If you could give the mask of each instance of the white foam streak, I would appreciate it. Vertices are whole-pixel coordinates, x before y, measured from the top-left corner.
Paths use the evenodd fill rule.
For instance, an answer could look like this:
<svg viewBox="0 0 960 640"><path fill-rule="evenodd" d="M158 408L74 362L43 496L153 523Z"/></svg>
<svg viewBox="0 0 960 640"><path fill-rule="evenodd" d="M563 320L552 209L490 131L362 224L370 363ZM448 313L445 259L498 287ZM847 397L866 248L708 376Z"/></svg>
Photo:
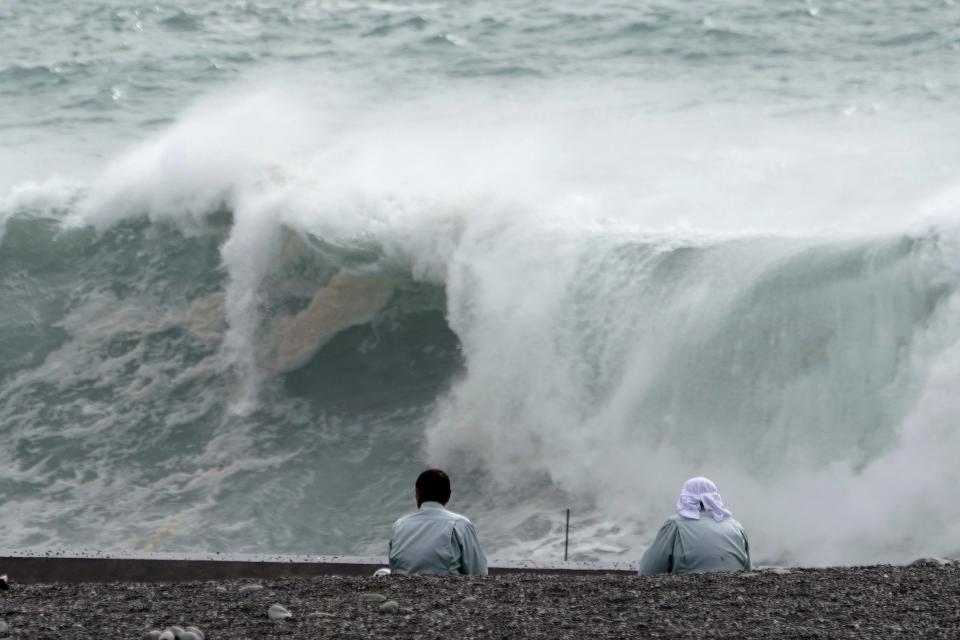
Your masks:
<svg viewBox="0 0 960 640"><path fill-rule="evenodd" d="M242 386L235 410L241 415L246 415L256 407L256 397L261 381L262 371L257 362L257 333L260 326L260 285L280 247L280 227L269 216L259 215L264 208L269 209L270 201L248 201L235 210L233 232L221 250L223 262L231 275L225 294L225 315L229 328L222 347L227 361L238 367Z"/></svg>
<svg viewBox="0 0 960 640"><path fill-rule="evenodd" d="M111 164L95 185L90 196L74 221L81 224L91 223L105 227L124 217L148 214L154 219L172 219L185 224L203 222L207 215L221 207L234 208L241 192L257 184L274 167L286 164L296 148L300 133L298 129L307 118L296 105L278 98L270 91L249 95L229 93L201 101L173 126L141 144Z"/></svg>

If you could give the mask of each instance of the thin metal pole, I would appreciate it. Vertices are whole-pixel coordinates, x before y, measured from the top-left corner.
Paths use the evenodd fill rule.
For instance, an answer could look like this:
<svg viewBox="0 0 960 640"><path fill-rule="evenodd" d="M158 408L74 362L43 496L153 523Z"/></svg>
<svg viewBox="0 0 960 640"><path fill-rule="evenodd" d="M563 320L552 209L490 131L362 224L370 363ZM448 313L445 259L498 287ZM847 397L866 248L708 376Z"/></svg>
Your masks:
<svg viewBox="0 0 960 640"><path fill-rule="evenodd" d="M569 531L570 511L569 507L566 511L566 527L565 542L564 561L568 560Z"/></svg>

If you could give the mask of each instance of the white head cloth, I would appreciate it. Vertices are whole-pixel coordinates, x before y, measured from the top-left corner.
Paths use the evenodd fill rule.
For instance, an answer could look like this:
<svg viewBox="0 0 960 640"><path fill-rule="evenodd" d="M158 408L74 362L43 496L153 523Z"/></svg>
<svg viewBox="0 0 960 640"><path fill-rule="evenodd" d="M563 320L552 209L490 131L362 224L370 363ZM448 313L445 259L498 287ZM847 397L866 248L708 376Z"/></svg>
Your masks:
<svg viewBox="0 0 960 640"><path fill-rule="evenodd" d="M717 522L733 515L728 509L724 508L722 499L714 483L706 477L694 477L685 482L676 506L678 515L690 519L700 519L700 504L702 503L706 512Z"/></svg>

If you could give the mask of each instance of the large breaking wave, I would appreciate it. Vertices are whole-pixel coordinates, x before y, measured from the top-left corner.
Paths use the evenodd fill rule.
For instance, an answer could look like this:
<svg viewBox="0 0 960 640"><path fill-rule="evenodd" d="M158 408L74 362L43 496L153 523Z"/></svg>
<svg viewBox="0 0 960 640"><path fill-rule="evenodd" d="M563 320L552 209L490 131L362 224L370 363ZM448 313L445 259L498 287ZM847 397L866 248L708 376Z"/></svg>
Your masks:
<svg viewBox="0 0 960 640"><path fill-rule="evenodd" d="M0 547L94 546L111 548L379 554L392 519L409 508L411 478L427 464L448 467L455 481L454 507L474 517L493 556L554 558L562 550L561 510L574 508L574 558L638 557L688 475L711 475L750 534L757 561L817 564L892 560L955 552L960 510L943 496L960 479L952 459L960 444L954 388L960 373L955 202L943 172L921 168L937 149L892 162L880 152L927 136L922 129L891 132L886 122L843 124L816 114L786 120L678 113L609 119L577 111L545 118L538 104L518 113L490 104L465 127L459 105L431 103L378 109L345 117L268 92L203 102L168 130L119 159L93 185L22 185L3 202L0 254L0 492L6 497ZM739 143L747 130L761 133L762 144Z"/></svg>

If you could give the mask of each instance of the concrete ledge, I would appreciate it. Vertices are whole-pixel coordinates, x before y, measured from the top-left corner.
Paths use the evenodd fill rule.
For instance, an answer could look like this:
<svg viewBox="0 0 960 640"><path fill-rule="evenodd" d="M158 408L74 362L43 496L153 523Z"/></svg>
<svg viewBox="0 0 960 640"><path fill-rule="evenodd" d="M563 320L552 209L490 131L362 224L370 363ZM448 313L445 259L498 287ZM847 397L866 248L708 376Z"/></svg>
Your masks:
<svg viewBox="0 0 960 640"><path fill-rule="evenodd" d="M232 554L186 554L66 551L21 552L17 551L0 551L0 574L7 574L11 583L94 582L171 582L239 579L270 579L282 577L305 577L321 575L370 576L377 568L386 566L385 558L340 556L299 556ZM499 561L493 560L489 569L491 575L522 572L537 573L580 573L591 574L614 573L634 573L635 569L626 563L541 562L529 561Z"/></svg>

